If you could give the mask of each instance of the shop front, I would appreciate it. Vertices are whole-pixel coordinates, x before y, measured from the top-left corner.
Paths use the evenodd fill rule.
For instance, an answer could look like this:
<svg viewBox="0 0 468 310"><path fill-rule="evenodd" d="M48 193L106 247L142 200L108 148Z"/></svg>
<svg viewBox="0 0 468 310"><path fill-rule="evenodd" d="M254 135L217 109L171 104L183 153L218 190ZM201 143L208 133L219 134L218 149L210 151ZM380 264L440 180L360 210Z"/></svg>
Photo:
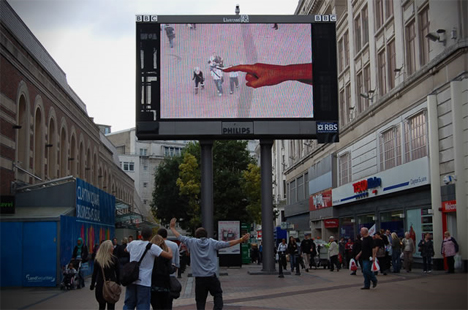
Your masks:
<svg viewBox="0 0 468 310"><path fill-rule="evenodd" d="M334 213L339 220L339 237L350 238L354 239L362 227L367 227L371 233L382 229L397 233L400 238L404 237L405 232L409 232L416 244L423 238L425 233L432 233L433 228L432 221L432 213L431 196L427 158L424 158L393 168L361 180L333 189L332 193ZM418 257L420 253L416 253L414 257Z"/></svg>

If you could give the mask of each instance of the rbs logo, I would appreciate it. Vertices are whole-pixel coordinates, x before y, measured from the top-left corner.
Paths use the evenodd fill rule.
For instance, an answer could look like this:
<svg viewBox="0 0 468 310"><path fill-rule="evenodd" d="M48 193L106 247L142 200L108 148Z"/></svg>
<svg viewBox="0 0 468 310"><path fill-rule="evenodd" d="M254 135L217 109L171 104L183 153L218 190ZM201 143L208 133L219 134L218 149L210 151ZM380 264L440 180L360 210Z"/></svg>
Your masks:
<svg viewBox="0 0 468 310"><path fill-rule="evenodd" d="M337 133L338 131L338 124L336 123L322 123L318 122L317 125L317 133Z"/></svg>

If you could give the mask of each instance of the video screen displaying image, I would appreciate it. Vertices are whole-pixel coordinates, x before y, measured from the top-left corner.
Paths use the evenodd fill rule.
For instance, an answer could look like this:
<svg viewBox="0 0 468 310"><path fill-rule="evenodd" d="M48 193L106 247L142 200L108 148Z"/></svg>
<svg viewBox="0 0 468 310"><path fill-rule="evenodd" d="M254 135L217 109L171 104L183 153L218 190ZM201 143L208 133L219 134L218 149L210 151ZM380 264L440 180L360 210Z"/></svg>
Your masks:
<svg viewBox="0 0 468 310"><path fill-rule="evenodd" d="M211 119L234 118L314 118L313 100L311 24L161 24L160 57L160 87L161 119Z"/></svg>

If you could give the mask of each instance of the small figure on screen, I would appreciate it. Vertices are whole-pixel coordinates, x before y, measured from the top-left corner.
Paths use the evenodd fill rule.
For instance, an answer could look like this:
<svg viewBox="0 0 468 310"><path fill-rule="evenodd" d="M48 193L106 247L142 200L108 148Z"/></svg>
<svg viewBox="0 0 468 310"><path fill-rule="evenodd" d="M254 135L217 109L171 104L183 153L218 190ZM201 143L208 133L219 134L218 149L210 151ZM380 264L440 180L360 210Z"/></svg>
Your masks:
<svg viewBox="0 0 468 310"><path fill-rule="evenodd" d="M194 68L193 76L192 80L196 81L195 82L195 94L198 94L198 85L200 84L202 91L204 88L204 78L203 73L198 66Z"/></svg>
<svg viewBox="0 0 468 310"><path fill-rule="evenodd" d="M279 28L277 23L274 23L274 24L272 28L276 30L278 30L278 28Z"/></svg>
<svg viewBox="0 0 468 310"><path fill-rule="evenodd" d="M221 70L217 67L210 67L210 71L211 75L212 76L218 92L218 96L222 96L223 92L222 83L224 82L223 75L223 71Z"/></svg>
<svg viewBox="0 0 468 310"><path fill-rule="evenodd" d="M222 57L218 55L217 56L215 52L213 52L211 57L209 59L208 63L210 66L211 67L224 67L224 61Z"/></svg>
<svg viewBox="0 0 468 310"><path fill-rule="evenodd" d="M253 88L257 88L265 86L273 86L288 81L296 81L311 85L312 85L312 63L301 64L281 65L276 65L260 63L257 63L252 65L239 65L223 69L224 72L242 71L246 73L246 85Z"/></svg>
<svg viewBox="0 0 468 310"><path fill-rule="evenodd" d="M233 71L229 73L230 87L230 94L232 95L234 91L234 85L237 90L239 87L239 83L238 79L239 73L237 71Z"/></svg>
<svg viewBox="0 0 468 310"><path fill-rule="evenodd" d="M174 28L168 24L166 24L164 28L165 31L169 41L171 49L172 47L173 49L173 41L175 37L175 35Z"/></svg>

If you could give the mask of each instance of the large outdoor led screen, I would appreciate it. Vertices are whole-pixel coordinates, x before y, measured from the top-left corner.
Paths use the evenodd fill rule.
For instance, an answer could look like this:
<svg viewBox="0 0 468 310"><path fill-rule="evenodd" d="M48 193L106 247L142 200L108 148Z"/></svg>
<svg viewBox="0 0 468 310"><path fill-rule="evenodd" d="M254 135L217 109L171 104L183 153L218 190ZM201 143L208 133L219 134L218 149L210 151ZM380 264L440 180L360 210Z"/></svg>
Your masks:
<svg viewBox="0 0 468 310"><path fill-rule="evenodd" d="M137 16L136 39L137 43L136 88L137 136L142 139L269 138L316 138L321 134L332 135L335 142L338 135L338 120L335 24L330 16L242 16L164 16Z"/></svg>
<svg viewBox="0 0 468 310"><path fill-rule="evenodd" d="M311 24L283 24L276 27L270 24L199 24L188 26L184 24L169 24L162 27L170 29L169 33L163 29L160 42L161 72L161 119L238 118L302 118L313 117L313 93L311 65L312 61ZM304 71L310 68L310 84L299 82L294 76L302 66ZM259 81L251 86L246 86L248 74ZM202 72L197 76L203 76L204 86L196 78L196 72ZM228 67L240 69L232 72L224 72ZM172 33L176 37L169 40Z"/></svg>

